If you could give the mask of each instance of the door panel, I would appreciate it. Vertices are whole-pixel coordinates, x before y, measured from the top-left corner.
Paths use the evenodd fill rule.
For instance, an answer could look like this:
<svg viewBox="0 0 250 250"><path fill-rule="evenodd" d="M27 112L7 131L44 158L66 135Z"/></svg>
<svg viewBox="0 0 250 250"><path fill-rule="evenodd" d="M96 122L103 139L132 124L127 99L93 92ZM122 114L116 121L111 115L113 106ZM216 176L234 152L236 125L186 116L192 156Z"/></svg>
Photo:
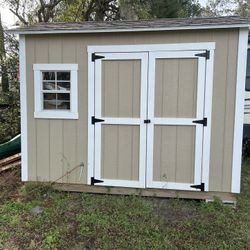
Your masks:
<svg viewBox="0 0 250 250"><path fill-rule="evenodd" d="M197 51L180 51L176 52L153 52L149 53L149 84L148 109L148 118L152 123L148 124L147 137L147 187L189 190L194 190L190 185L196 185L201 183L201 174L203 125L192 122L196 120L202 120L204 117L204 93L205 71L205 58L197 57Z"/></svg>
<svg viewBox="0 0 250 250"><path fill-rule="evenodd" d="M140 131L139 126L117 125L102 125L102 144L101 167L102 165L101 179L110 179L117 180L122 179L139 181L139 155Z"/></svg>
<svg viewBox="0 0 250 250"><path fill-rule="evenodd" d="M154 129L154 144L153 181L172 182L190 183L194 183L194 175L195 141L195 126L168 126L156 125Z"/></svg>
<svg viewBox="0 0 250 250"><path fill-rule="evenodd" d="M109 117L140 117L140 95L141 85L140 81L141 77L141 64L140 60L105 60L102 64L102 116Z"/></svg>
<svg viewBox="0 0 250 250"><path fill-rule="evenodd" d="M169 59L159 58L161 59L156 59L155 66L155 97L157 97L155 100L155 117L163 117L188 118L196 116L196 105L197 91L196 87L197 79L197 59L190 58L178 59L177 58Z"/></svg>
<svg viewBox="0 0 250 250"><path fill-rule="evenodd" d="M146 149L146 124L143 123L147 116L146 112L147 110L147 75L148 57L147 53L101 53L104 59L95 61L95 117L104 121L95 124L95 159L94 178L104 181L96 185L136 187L145 187Z"/></svg>

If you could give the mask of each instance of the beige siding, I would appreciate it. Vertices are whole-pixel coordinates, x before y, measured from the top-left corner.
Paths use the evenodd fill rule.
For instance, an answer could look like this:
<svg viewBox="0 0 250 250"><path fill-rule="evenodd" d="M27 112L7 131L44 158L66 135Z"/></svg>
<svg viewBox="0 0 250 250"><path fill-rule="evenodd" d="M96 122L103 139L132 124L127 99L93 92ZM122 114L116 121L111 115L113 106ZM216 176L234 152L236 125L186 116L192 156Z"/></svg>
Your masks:
<svg viewBox="0 0 250 250"><path fill-rule="evenodd" d="M191 126L155 126L154 137L154 171L153 180L155 181L187 183L194 183L194 167L195 133L195 127Z"/></svg>
<svg viewBox="0 0 250 250"><path fill-rule="evenodd" d="M121 61L117 60L110 61L104 61L102 64L102 116L105 117L140 117L140 106L141 74L140 69L141 65L139 60L125 60Z"/></svg>
<svg viewBox="0 0 250 250"><path fill-rule="evenodd" d="M139 134L140 136L139 126L115 125L102 125L102 139L101 168L102 172L101 177L105 179L128 180L139 180Z"/></svg>
<svg viewBox="0 0 250 250"><path fill-rule="evenodd" d="M155 93L155 117L164 117L185 118L196 117L197 83L197 73L198 68L197 59L156 59L156 66Z"/></svg>
<svg viewBox="0 0 250 250"><path fill-rule="evenodd" d="M233 136L234 111L236 76L236 69L238 38L238 30L232 30L185 31L153 32L110 34L83 34L75 35L71 34L59 35L40 35L26 36L27 72L28 116L28 146L29 180L36 180L40 179L48 181L52 181L62 173L73 168L82 162L84 163L84 168L83 175L80 180L80 170L79 168L72 172L70 177L59 181L75 183L86 183L87 165L87 104L88 100L87 93L87 45L95 45L136 44L201 42L216 42L215 61L215 70L213 94L212 136L211 147L210 184L210 191L230 191L231 185L232 148ZM79 67L78 75L79 79L78 95L79 99L79 120L75 121L65 121L41 120L33 118L34 108L34 94L32 63L48 63L50 62L57 63L78 63ZM61 136L56 142L50 143L61 134Z"/></svg>

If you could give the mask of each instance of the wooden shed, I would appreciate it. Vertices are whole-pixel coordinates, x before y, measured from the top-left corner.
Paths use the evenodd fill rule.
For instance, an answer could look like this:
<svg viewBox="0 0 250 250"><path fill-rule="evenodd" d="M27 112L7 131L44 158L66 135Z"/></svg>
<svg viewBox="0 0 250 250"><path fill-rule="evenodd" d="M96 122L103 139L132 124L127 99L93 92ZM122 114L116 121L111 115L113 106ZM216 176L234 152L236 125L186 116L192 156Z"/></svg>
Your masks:
<svg viewBox="0 0 250 250"><path fill-rule="evenodd" d="M105 193L140 194L150 196L191 198L211 200L216 195L224 201L235 201L235 193L240 193L241 157L246 66L249 19L238 17L215 17L209 18L177 19L165 19L142 21L89 22L79 23L49 23L20 27L9 31L19 35L20 49L22 163L22 180L36 182L55 182L56 187L66 190Z"/></svg>

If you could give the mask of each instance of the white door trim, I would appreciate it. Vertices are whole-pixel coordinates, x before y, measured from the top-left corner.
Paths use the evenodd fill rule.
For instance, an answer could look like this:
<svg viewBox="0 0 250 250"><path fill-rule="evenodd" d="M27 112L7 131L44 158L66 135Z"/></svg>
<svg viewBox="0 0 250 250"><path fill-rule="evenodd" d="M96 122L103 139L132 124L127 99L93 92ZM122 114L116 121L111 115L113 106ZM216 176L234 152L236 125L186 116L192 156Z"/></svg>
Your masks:
<svg viewBox="0 0 250 250"><path fill-rule="evenodd" d="M202 170L202 159L203 137L203 126L200 124L194 124L192 120L202 120L204 117L204 97L205 81L206 59L203 57L197 57L196 54L200 52L197 51L177 51L173 52L149 52L149 88L148 92L150 93L148 101L148 118L152 123L148 124L147 143L147 187L152 188L178 189L183 190L188 190L195 191L196 189L189 187L192 185L197 185L201 184L202 180L201 172ZM198 60L198 76L197 80L198 84L197 89L197 93L196 118L155 118L154 114L155 98L155 60L159 58L194 58ZM154 126L158 124L161 125L187 125L192 126L196 128L195 145L195 160L194 183L177 183L169 182L153 181L153 165L154 131Z"/></svg>
<svg viewBox="0 0 250 250"><path fill-rule="evenodd" d="M206 62L206 71L205 88L205 92L204 99L205 97L204 110L204 117L207 117L207 126L204 127L203 140L202 165L202 182L205 183L205 191L209 191L209 179L210 159L211 137L212 114L212 108L213 86L213 82L214 60L214 50L210 50L210 57Z"/></svg>
<svg viewBox="0 0 250 250"><path fill-rule="evenodd" d="M129 45L106 45L98 46L100 45L94 46L88 46L87 50L89 54L90 53L96 53L96 52L100 53L109 52L107 53L126 52L142 52L163 51L175 51L202 50L214 50L215 48L215 42L199 42L195 43L187 43L165 44L151 44Z"/></svg>
<svg viewBox="0 0 250 250"><path fill-rule="evenodd" d="M146 52L155 51L169 51L173 50L177 51L188 50L210 50L210 59L206 60L206 72L205 95L205 101L204 114L207 118L207 127L203 127L205 132L203 138L203 154L202 163L203 167L202 174L202 182L206 183L205 187L205 191L209 191L209 176L210 154L211 135L212 103L213 79L214 55L214 50L216 46L216 42L203 42L201 43L190 43L168 44L134 45L115 45L93 46L88 46L87 51L88 49L88 160L87 179L87 183L91 184L90 180L94 173L94 143L93 139L95 134L94 133L94 127L91 123L91 117L94 113L94 67L95 63L91 59L92 53L99 52L132 52L138 52L142 51ZM148 130L150 130L151 125L148 123Z"/></svg>
<svg viewBox="0 0 250 250"><path fill-rule="evenodd" d="M145 188L146 151L146 125L143 120L146 119L147 111L147 81L148 59L148 53L108 53L102 54L98 53L98 55L104 56L104 59L96 60L95 65L95 111L94 109L96 118L105 120L102 122L91 126L95 127L94 151L95 149L94 158L95 156L94 171L94 178L102 180L104 182L95 185L110 186L117 186L136 187ZM140 106L140 118L133 118L103 117L101 112L102 108L101 106L102 100L101 86L102 62L106 60L141 60L141 90L140 97L141 95ZM140 127L140 131L139 168L139 181L123 180L115 180L105 179L101 177L101 139L102 137L101 132L102 132L101 127L106 124L127 125L136 125Z"/></svg>
<svg viewBox="0 0 250 250"><path fill-rule="evenodd" d="M95 64L92 60L92 53L88 53L88 154L87 175L87 184L91 185L91 177L94 176L94 144L95 132L94 127L92 124L92 117L94 114L95 89L94 84L95 86Z"/></svg>
<svg viewBox="0 0 250 250"><path fill-rule="evenodd" d="M233 153L232 174L232 178L231 191L234 193L240 193L241 172L241 168L242 144L243 132L244 110L245 89L246 67L247 58L248 36L248 32L249 30L245 28L241 28L239 34L238 47L238 51L237 55L238 55L237 69L236 92L235 109L234 132Z"/></svg>

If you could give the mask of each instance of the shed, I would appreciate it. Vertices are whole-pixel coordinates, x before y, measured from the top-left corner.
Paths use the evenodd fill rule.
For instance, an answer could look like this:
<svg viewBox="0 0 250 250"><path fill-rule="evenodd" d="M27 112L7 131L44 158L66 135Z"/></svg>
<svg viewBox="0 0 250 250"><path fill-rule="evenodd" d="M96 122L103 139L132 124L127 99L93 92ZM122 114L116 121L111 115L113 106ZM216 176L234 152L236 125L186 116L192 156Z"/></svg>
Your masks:
<svg viewBox="0 0 250 250"><path fill-rule="evenodd" d="M22 156L22 181L41 182L54 182L56 187L64 190L119 194L139 194L148 196L175 197L212 200L216 195L224 201L235 201L235 194L240 192L241 157L247 49L249 24L249 19L240 17L212 17L214 18L165 19L142 21L88 22L80 23L49 23L20 27L9 31L19 35L20 49L21 109Z"/></svg>

